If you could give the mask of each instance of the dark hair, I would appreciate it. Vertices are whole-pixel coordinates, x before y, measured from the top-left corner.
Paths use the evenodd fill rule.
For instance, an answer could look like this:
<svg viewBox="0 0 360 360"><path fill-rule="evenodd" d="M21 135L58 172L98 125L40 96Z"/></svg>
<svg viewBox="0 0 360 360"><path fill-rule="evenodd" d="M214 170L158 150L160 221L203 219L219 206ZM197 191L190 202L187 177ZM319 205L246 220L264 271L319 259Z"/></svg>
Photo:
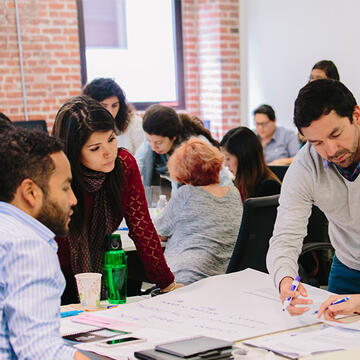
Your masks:
<svg viewBox="0 0 360 360"><path fill-rule="evenodd" d="M223 147L227 144L226 143L231 136L232 135L241 127L235 127L237 128L233 128L226 132L226 133L221 140L219 144L221 146L219 147Z"/></svg>
<svg viewBox="0 0 360 360"><path fill-rule="evenodd" d="M258 138L254 132L248 128L240 126L238 128L230 130L232 133L227 139L225 143L221 142L225 148L227 152L235 156L238 161L237 172L235 176L235 186L241 191L243 196L246 199L254 195L256 188L264 178L269 177L281 182L269 168L266 163L262 146ZM224 139L227 135L225 133Z"/></svg>
<svg viewBox="0 0 360 360"><path fill-rule="evenodd" d="M295 99L294 114L294 122L300 133L302 133L301 128L310 126L312 122L318 120L322 115L326 115L334 110L340 117L348 117L351 123L352 121L352 114L357 103L354 97L350 91L345 85L338 81L329 79L319 79L308 83L300 90L296 100Z"/></svg>
<svg viewBox="0 0 360 360"><path fill-rule="evenodd" d="M81 162L81 150L91 134L98 131L103 132L114 130L114 120L111 114L95 100L85 95L81 95L70 99L66 103L61 106L56 116L52 134L63 140L65 152L69 159L71 166L73 178L72 185L73 190L78 200L77 209L74 213L70 225L70 232L75 233L80 233L82 229L86 226L87 210L85 195L86 194L84 180L84 167ZM117 157L114 169L107 175L104 183L105 193L110 195L108 199L116 217L120 222L122 218L123 206L122 200L125 189L123 188L125 184L123 168L119 159Z"/></svg>
<svg viewBox="0 0 360 360"><path fill-rule="evenodd" d="M325 73L328 79L338 80L339 81L340 79L338 71L336 65L330 60L320 60L322 61L318 61L313 67L312 70L316 69L323 70Z"/></svg>
<svg viewBox="0 0 360 360"><path fill-rule="evenodd" d="M253 112L254 117L256 113L257 114L263 114L267 116L271 121L275 121L276 115L275 117L275 113L273 109L270 105L264 104L257 107Z"/></svg>
<svg viewBox="0 0 360 360"><path fill-rule="evenodd" d="M14 127L11 121L6 115L1 112L0 113L0 133L1 133L8 130L13 129L14 129Z"/></svg>
<svg viewBox="0 0 360 360"><path fill-rule="evenodd" d="M50 136L39 130L12 129L0 135L0 201L11 202L18 188L24 179L31 179L41 188L45 195L47 194L49 178L55 169L55 164L49 155L62 151L62 143L55 138Z"/></svg>
<svg viewBox="0 0 360 360"><path fill-rule="evenodd" d="M87 84L83 89L83 94L87 95L96 100L100 102L110 97L115 96L119 99L119 110L115 118L115 124L117 129L120 133L124 132L127 128L129 124L131 111L131 107L127 103L125 95L123 91L117 83L113 80L109 78L98 78Z"/></svg>
<svg viewBox="0 0 360 360"><path fill-rule="evenodd" d="M198 118L192 118L188 115L183 113L177 114L175 110L169 107L155 104L150 106L146 111L143 118L143 128L145 132L151 135L156 135L170 138L171 139L176 137L175 143L179 144L186 140L192 136L201 135L205 137L211 144L217 147L219 146L218 142L212 137L210 131L200 125Z"/></svg>

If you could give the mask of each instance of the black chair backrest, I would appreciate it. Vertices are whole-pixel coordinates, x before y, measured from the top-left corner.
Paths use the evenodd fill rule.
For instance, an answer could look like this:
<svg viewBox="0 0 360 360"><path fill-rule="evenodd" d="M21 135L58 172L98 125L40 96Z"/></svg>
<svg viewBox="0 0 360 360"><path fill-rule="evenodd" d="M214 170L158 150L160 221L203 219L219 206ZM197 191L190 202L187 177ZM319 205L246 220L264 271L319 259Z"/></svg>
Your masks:
<svg viewBox="0 0 360 360"><path fill-rule="evenodd" d="M278 166L272 165L268 167L270 168L270 170L278 177L280 181L283 181L283 179L287 170L288 170L289 166Z"/></svg>
<svg viewBox="0 0 360 360"><path fill-rule="evenodd" d="M266 256L269 245L269 241L272 235L277 213L279 195L268 196L248 199L244 202L244 209L240 229L235 247L226 272L227 273L243 270L249 267L263 272L267 272L266 263Z"/></svg>
<svg viewBox="0 0 360 360"><path fill-rule="evenodd" d="M299 268L299 274L302 278L302 282L318 287L321 286L326 286L328 283L328 278L331 267L334 250L330 243L328 232L328 220L322 211L317 207L313 205L311 215L309 219L307 230L307 235L304 240L303 248L298 260Z"/></svg>
<svg viewBox="0 0 360 360"><path fill-rule="evenodd" d="M14 121L13 124L16 127L26 128L27 129L32 130L36 129L41 130L47 133L48 133L46 122L45 120L30 120L28 121Z"/></svg>

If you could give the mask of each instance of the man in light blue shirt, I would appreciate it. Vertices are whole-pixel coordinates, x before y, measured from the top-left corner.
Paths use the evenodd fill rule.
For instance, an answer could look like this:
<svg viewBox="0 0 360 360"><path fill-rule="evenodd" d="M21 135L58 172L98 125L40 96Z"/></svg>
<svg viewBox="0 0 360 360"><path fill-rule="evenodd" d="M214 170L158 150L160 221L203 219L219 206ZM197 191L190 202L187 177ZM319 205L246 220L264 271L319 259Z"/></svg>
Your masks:
<svg viewBox="0 0 360 360"><path fill-rule="evenodd" d="M271 106L264 104L253 111L256 128L256 132L262 144L264 150L264 154L268 165L290 165L300 146L300 142L295 132L283 127L276 126L276 119L274 110Z"/></svg>
<svg viewBox="0 0 360 360"><path fill-rule="evenodd" d="M71 171L69 162L62 150L62 146L59 141L43 133L20 130L10 130L6 134L0 135L0 306L0 359L72 359L81 360L89 358L72 348L66 345L60 335L60 298L65 286L65 281L60 269L57 254L57 245L54 239L54 235L63 235L67 233L73 206L76 205L76 199L71 188Z"/></svg>

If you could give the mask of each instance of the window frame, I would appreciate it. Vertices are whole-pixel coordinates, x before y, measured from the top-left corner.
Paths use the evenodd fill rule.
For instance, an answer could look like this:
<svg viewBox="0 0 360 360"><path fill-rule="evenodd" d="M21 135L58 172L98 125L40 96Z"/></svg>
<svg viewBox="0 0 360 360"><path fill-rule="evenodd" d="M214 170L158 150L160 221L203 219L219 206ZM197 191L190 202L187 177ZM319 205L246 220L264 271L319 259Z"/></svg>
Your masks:
<svg viewBox="0 0 360 360"><path fill-rule="evenodd" d="M175 62L176 84L177 101L175 102L160 101L148 102L132 102L136 109L141 111L153 104L161 104L170 106L175 109L184 110L185 108L185 97L184 74L183 38L182 29L182 19L181 0L172 0L174 5L175 37ZM86 46L85 41L84 21L83 0L76 0L77 7L78 21L79 44L81 75L81 82L82 88L87 82Z"/></svg>

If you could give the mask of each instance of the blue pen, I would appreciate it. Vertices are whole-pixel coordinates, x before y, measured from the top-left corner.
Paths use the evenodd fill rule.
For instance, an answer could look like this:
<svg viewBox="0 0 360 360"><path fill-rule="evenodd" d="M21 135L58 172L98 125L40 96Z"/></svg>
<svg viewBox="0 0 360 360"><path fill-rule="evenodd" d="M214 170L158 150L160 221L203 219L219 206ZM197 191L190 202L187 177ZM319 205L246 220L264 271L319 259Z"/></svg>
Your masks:
<svg viewBox="0 0 360 360"><path fill-rule="evenodd" d="M301 278L299 277L301 276L297 276L293 281L290 290L292 291L296 291L300 283ZM287 297L284 302L283 305L283 309L281 310L285 311L286 309L290 304L292 300L292 297Z"/></svg>
<svg viewBox="0 0 360 360"><path fill-rule="evenodd" d="M348 301L351 297L352 296L347 296L349 297L342 298L330 304L331 305L329 306L334 305Z"/></svg>
<svg viewBox="0 0 360 360"><path fill-rule="evenodd" d="M61 312L61 318L73 316L75 316L83 312L82 310L72 310L74 311L69 311Z"/></svg>
<svg viewBox="0 0 360 360"><path fill-rule="evenodd" d="M336 301L331 303L329 306L330 306L342 303L348 301L351 297L352 296L347 296L349 297L342 298ZM319 310L317 310L313 313L316 314L317 314Z"/></svg>

